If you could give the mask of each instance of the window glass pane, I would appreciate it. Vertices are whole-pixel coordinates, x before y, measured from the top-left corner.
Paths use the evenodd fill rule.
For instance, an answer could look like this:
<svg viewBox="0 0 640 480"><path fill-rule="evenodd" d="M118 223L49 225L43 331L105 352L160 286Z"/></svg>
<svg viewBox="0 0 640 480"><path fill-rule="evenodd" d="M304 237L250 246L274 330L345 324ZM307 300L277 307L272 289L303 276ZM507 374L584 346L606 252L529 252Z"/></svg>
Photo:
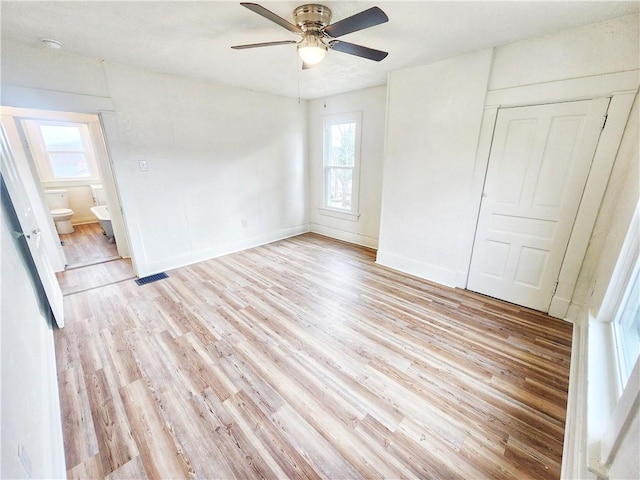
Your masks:
<svg viewBox="0 0 640 480"><path fill-rule="evenodd" d="M82 151L84 150L81 136L79 128L75 126L41 125L40 127L44 141L46 151Z"/></svg>
<svg viewBox="0 0 640 480"><path fill-rule="evenodd" d="M91 177L91 172L87 160L85 157L84 153L60 152L61 153L51 152L48 155L54 177L59 179L64 178L74 178Z"/></svg>
<svg viewBox="0 0 640 480"><path fill-rule="evenodd" d="M635 277L631 285L626 300L619 312L616 325L618 342L621 357L623 381L626 383L631 372L640 353L640 276L636 267Z"/></svg>
<svg viewBox="0 0 640 480"><path fill-rule="evenodd" d="M330 124L330 151L326 152L327 156L327 166L348 166L353 167L355 163L355 138L356 122L348 122L350 123Z"/></svg>
<svg viewBox="0 0 640 480"><path fill-rule="evenodd" d="M329 207L341 209L351 210L352 206L352 191L353 169L349 168L341 168L329 167L327 174L327 206Z"/></svg>

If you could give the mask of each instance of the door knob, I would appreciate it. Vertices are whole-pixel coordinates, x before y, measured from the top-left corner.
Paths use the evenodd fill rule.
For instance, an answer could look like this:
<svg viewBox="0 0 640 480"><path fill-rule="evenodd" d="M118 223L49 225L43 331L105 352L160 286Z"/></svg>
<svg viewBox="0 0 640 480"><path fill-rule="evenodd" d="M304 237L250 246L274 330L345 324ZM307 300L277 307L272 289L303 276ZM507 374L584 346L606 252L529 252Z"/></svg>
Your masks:
<svg viewBox="0 0 640 480"><path fill-rule="evenodd" d="M40 234L41 233L40 229L36 228L31 231L30 234L26 234L23 232L13 231L13 235L16 239L24 236L26 238L30 239L32 235L35 236Z"/></svg>

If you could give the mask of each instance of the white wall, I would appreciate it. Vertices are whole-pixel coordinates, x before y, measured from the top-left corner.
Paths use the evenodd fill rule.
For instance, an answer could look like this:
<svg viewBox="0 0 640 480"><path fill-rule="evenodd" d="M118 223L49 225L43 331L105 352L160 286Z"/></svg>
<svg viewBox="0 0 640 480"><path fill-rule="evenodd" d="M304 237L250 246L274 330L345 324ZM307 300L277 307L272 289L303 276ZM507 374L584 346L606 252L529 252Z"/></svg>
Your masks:
<svg viewBox="0 0 640 480"><path fill-rule="evenodd" d="M307 103L291 99L199 82L59 52L34 49L4 42L2 59L3 84L111 98L114 106L116 125L106 132L130 237L131 248L138 274L143 276L302 232L308 230L306 142ZM38 108L37 100L11 95L13 89L3 90L2 104ZM140 171L138 160L146 160L150 170Z"/></svg>
<svg viewBox="0 0 640 480"><path fill-rule="evenodd" d="M113 161L135 254L143 257L147 272L139 271L140 275L198 261L235 250L299 233L308 229L306 189L306 104L298 104L296 100L187 80L109 63L105 68L111 95L114 101L120 143L124 148ZM139 160L147 161L148 171L140 171Z"/></svg>
<svg viewBox="0 0 640 480"><path fill-rule="evenodd" d="M490 90L543 83L558 80L586 77L605 73L626 71L637 67L639 55L638 28L639 15L632 15L561 32L557 34L514 43L496 48L489 86Z"/></svg>
<svg viewBox="0 0 640 480"><path fill-rule="evenodd" d="M499 47L494 50L492 64L486 51L426 66L397 71L390 75L388 89L386 157L384 164L382 211L378 262L443 284L465 286L475 227L474 213L479 207L484 175L475 157L485 96L509 91L515 87L528 86L542 92L547 82L627 71L637 69L640 56L638 42L638 15L632 15L547 36ZM594 232L574 294L574 302L584 304L607 231L602 219ZM615 201L605 199L599 218L604 219L615 215ZM615 192L622 188L622 176L613 174L609 190Z"/></svg>
<svg viewBox="0 0 640 480"><path fill-rule="evenodd" d="M383 164L386 98L386 86L382 86L310 101L308 118L310 177L309 187L310 225L312 231L350 242L374 248L378 246ZM322 183L323 179L323 116L347 113L362 112L362 126L359 205L359 217L355 221L331 215L321 209L323 201Z"/></svg>
<svg viewBox="0 0 640 480"><path fill-rule="evenodd" d="M74 214L71 219L72 224L76 224L93 223L97 222L96 217L91 213L90 208L94 206L92 191L88 185L74 186L61 187L66 189L68 193L69 208L73 210Z"/></svg>
<svg viewBox="0 0 640 480"><path fill-rule="evenodd" d="M48 314L43 309L43 303L40 299L40 287L32 278L26 258L26 246L12 236L14 226L5 211L7 203L3 202L1 218L1 242L2 246L1 265L2 272L1 295L0 360L2 380L0 410L2 460L0 467L0 478L66 478L60 410L55 365L55 358L52 329ZM26 456L24 463L17 457L20 444Z"/></svg>
<svg viewBox="0 0 640 480"><path fill-rule="evenodd" d="M377 261L390 267L449 285L455 285L458 257L466 230L463 220L469 206L476 151L491 63L491 49L429 65L394 72L389 76L388 89L386 152L384 171L380 243Z"/></svg>

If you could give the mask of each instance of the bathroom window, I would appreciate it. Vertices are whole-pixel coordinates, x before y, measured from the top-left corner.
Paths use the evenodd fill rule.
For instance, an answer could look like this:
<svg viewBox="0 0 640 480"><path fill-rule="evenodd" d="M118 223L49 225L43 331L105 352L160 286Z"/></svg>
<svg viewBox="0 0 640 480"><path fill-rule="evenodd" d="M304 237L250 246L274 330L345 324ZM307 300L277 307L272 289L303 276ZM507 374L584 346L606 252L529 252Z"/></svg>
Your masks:
<svg viewBox="0 0 640 480"><path fill-rule="evenodd" d="M92 182L99 177L94 156L88 125L84 123L27 120L24 123L29 145L31 149L42 182L49 185L65 185L77 183L87 184Z"/></svg>
<svg viewBox="0 0 640 480"><path fill-rule="evenodd" d="M336 115L325 118L323 136L323 208L329 210L353 215L357 220L358 208L359 184L360 149L360 135L361 113L352 113L350 114Z"/></svg>

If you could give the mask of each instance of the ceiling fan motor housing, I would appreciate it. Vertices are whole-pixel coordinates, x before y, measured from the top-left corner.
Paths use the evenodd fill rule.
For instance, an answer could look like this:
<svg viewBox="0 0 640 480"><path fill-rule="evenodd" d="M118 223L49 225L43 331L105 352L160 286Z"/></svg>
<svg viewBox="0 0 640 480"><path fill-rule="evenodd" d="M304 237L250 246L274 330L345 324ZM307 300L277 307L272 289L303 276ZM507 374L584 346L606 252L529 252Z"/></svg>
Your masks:
<svg viewBox="0 0 640 480"><path fill-rule="evenodd" d="M296 23L304 32L311 32L319 30L330 24L332 13L328 7L317 4L308 4L297 7L292 14Z"/></svg>

